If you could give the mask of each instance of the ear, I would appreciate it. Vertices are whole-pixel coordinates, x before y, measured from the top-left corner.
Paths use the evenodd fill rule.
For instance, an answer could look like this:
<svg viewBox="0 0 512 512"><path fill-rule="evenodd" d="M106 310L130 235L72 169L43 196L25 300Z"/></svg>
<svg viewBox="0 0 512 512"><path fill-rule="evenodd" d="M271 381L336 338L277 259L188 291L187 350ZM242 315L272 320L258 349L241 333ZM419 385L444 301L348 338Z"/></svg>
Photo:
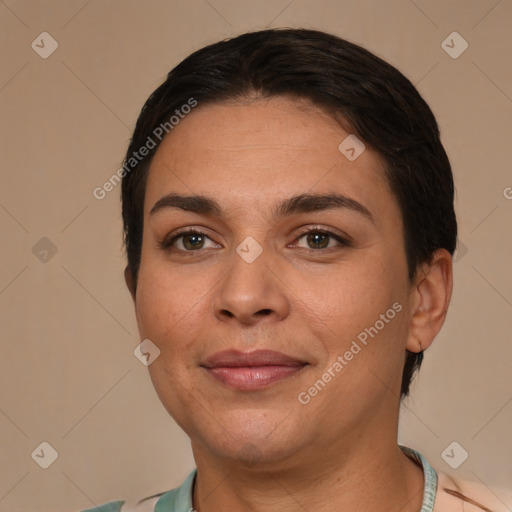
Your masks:
<svg viewBox="0 0 512 512"><path fill-rule="evenodd" d="M124 271L124 274L125 282L134 302L135 302L135 289L132 272L131 271L129 267L127 266Z"/></svg>
<svg viewBox="0 0 512 512"><path fill-rule="evenodd" d="M406 347L410 352L418 353L429 347L440 330L445 320L452 293L453 277L452 257L446 249L440 249L435 252L431 263L425 263L418 269L417 276L411 296L411 320L409 334Z"/></svg>

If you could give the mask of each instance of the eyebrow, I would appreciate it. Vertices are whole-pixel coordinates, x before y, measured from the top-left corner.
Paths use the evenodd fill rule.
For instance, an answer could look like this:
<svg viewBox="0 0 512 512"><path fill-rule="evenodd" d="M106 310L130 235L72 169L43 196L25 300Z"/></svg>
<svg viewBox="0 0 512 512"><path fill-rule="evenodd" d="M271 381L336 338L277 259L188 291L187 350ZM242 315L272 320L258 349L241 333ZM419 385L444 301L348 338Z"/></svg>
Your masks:
<svg viewBox="0 0 512 512"><path fill-rule="evenodd" d="M295 214L344 208L359 213L373 222L374 220L370 211L363 205L357 201L349 197L339 194L312 194L304 193L286 199L279 203L274 213L275 216L281 218ZM201 195L183 195L175 193L171 193L162 197L155 203L150 212L150 216L164 209L171 208L178 209L204 215L222 217L222 208L218 202L211 198Z"/></svg>

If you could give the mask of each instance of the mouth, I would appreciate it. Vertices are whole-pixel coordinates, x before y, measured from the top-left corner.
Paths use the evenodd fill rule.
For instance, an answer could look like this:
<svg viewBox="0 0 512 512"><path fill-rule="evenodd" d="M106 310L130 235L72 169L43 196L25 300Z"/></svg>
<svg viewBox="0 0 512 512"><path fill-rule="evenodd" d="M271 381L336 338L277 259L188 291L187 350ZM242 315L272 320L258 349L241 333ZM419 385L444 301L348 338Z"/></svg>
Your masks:
<svg viewBox="0 0 512 512"><path fill-rule="evenodd" d="M228 350L217 353L210 357L201 365L211 376L225 385L240 390L257 390L294 376L302 370L308 363L279 352L267 350L259 350L245 353L237 350Z"/></svg>

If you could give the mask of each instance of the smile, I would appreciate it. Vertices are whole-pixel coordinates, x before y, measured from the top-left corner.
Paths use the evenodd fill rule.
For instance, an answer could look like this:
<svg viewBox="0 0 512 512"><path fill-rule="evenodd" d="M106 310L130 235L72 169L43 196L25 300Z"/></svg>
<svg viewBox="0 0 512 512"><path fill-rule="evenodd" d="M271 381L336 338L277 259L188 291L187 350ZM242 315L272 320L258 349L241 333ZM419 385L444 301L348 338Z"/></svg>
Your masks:
<svg viewBox="0 0 512 512"><path fill-rule="evenodd" d="M295 375L308 364L305 362L275 351L262 350L246 353L234 350L218 352L206 360L203 366L211 376L225 385L240 390L253 390L260 389Z"/></svg>

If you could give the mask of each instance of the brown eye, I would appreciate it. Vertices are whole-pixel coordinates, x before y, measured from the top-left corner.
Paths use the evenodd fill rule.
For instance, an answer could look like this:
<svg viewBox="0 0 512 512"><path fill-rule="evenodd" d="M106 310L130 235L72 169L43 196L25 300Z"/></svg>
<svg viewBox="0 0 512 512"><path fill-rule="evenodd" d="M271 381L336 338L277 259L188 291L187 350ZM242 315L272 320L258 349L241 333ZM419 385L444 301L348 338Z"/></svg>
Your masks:
<svg viewBox="0 0 512 512"><path fill-rule="evenodd" d="M210 241L213 245L212 246L218 246L218 244L214 244L206 234L200 231L194 230L189 230L177 234L171 238L167 239L160 243L160 248L163 250L173 251L192 252L205 248L206 241Z"/></svg>
<svg viewBox="0 0 512 512"><path fill-rule="evenodd" d="M300 246L304 248L314 250L318 250L332 248L338 246L348 246L349 242L338 235L328 231L315 229L306 232L300 235L297 240L305 239L307 247ZM330 242L334 241L334 243Z"/></svg>
<svg viewBox="0 0 512 512"><path fill-rule="evenodd" d="M309 246L313 249L322 249L328 247L329 241L329 235L321 232L311 232L306 235L306 239Z"/></svg>
<svg viewBox="0 0 512 512"><path fill-rule="evenodd" d="M194 250L202 248L204 244L204 235L197 233L191 233L189 234L185 234L180 236L179 238L182 238L182 243L186 250Z"/></svg>

